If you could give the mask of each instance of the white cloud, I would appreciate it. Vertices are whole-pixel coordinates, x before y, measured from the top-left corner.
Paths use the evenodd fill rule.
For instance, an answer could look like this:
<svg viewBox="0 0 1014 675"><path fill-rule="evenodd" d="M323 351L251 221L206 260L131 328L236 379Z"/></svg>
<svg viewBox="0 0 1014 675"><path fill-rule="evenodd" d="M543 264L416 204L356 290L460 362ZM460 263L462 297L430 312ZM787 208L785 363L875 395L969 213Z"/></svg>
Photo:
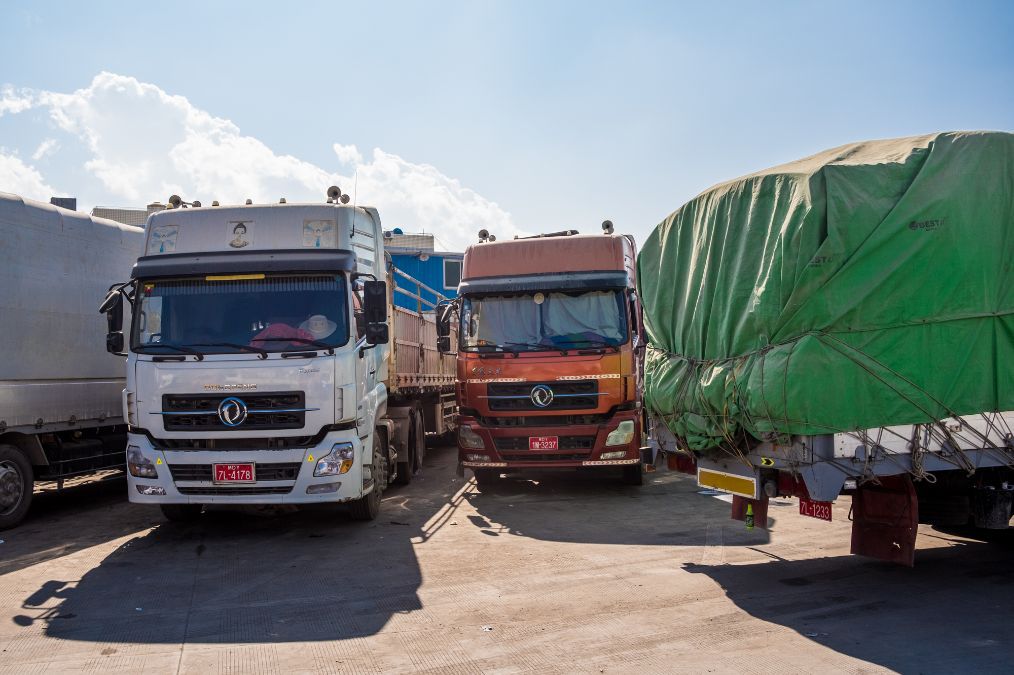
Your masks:
<svg viewBox="0 0 1014 675"><path fill-rule="evenodd" d="M8 153L6 149L0 148L0 191L13 193L26 198L49 202L49 197L62 194L46 183L42 175L33 167L24 163L19 157Z"/></svg>
<svg viewBox="0 0 1014 675"><path fill-rule="evenodd" d="M31 108L33 104L32 96L25 92L16 92L11 86L4 86L0 91L0 117L7 113L12 114L22 112Z"/></svg>
<svg viewBox="0 0 1014 675"><path fill-rule="evenodd" d="M54 152L59 148L59 143L56 139L48 138L43 141L40 144L32 155L32 160L37 161Z"/></svg>
<svg viewBox="0 0 1014 675"><path fill-rule="evenodd" d="M336 142L333 146L333 150L338 157L340 162L344 164L362 164L363 158L356 145L343 145Z"/></svg>
<svg viewBox="0 0 1014 675"><path fill-rule="evenodd" d="M446 246L459 250L475 239L475 231L484 227L503 237L517 232L507 211L429 165L414 163L378 148L367 161L356 146L334 142L332 147L337 161L333 171L289 155L277 154L260 140L243 134L235 123L199 109L182 96L169 94L154 84L103 71L86 87L70 93L15 91L9 87L2 91L0 112L22 112L30 108L45 112L84 154L84 170L93 180L93 202L141 205L176 194L205 202L240 203L245 199L274 202L283 195L290 201L322 201L326 187L335 183L361 203L379 207L385 226L435 233ZM32 155L35 160L67 147L68 143L50 146L47 138ZM89 191L84 185L75 192L82 196Z"/></svg>

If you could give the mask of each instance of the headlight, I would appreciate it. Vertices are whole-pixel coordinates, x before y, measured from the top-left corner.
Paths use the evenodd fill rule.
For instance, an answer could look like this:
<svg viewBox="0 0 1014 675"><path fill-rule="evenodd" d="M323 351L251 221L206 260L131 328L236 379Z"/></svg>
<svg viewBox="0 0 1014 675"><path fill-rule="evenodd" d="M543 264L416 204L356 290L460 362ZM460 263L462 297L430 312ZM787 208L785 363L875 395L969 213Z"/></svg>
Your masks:
<svg viewBox="0 0 1014 675"><path fill-rule="evenodd" d="M481 454L470 453L466 455L466 461L472 462L483 463L487 463L491 461L489 455Z"/></svg>
<svg viewBox="0 0 1014 675"><path fill-rule="evenodd" d="M318 460L314 472L315 477L329 476L345 474L352 468L355 454L354 447L351 443L343 442L334 444L330 453Z"/></svg>
<svg viewBox="0 0 1014 675"><path fill-rule="evenodd" d="M485 444L481 436L468 426L459 426L458 440L461 447L468 449L485 449Z"/></svg>
<svg viewBox="0 0 1014 675"><path fill-rule="evenodd" d="M628 445L633 439L635 428L634 422L631 419L620 422L617 428L608 434L605 445L609 446Z"/></svg>
<svg viewBox="0 0 1014 675"><path fill-rule="evenodd" d="M618 451L613 451L601 453L599 459L602 460L611 460L620 459L624 458L628 451L626 450L622 450Z"/></svg>
<svg viewBox="0 0 1014 675"><path fill-rule="evenodd" d="M142 478L157 478L158 476L154 463L148 458L142 454L139 447L131 445L127 446L127 462L128 470L131 476Z"/></svg>

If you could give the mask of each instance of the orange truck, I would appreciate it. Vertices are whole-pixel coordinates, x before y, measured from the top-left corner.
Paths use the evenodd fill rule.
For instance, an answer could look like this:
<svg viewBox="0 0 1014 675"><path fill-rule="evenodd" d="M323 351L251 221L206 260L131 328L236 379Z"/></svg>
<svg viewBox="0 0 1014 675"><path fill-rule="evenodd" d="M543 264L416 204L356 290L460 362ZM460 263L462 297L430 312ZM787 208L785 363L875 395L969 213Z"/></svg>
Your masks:
<svg viewBox="0 0 1014 675"><path fill-rule="evenodd" d="M458 298L439 311L438 348L444 352L457 351L457 379L459 474L471 468L479 485L498 480L502 474L535 469L621 469L624 483L642 484L643 382L644 335L641 305L636 293L636 246L632 236L613 234L612 223L604 222L604 235L581 235L572 230L499 242L480 231L480 241L465 251ZM460 322L456 345L451 343L451 320Z"/></svg>

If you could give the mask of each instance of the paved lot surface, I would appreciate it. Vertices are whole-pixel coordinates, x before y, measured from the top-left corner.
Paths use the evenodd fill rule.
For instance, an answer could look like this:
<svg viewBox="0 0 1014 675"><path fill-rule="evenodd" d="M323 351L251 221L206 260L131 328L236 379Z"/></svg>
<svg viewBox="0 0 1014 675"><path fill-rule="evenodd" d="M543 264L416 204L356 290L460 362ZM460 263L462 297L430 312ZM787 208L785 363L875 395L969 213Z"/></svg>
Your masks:
<svg viewBox="0 0 1014 675"><path fill-rule="evenodd" d="M507 481L486 493L454 475L453 449L433 450L414 484L388 492L379 521L361 525L336 512L304 512L273 515L231 511L208 512L196 526L166 524L157 509L125 504L123 480L40 497L30 521L0 538L0 673L93 671L112 672L451 672L456 673L579 672L913 672L1008 671L1014 667L1014 547L1007 536L988 544L924 528L914 571L848 556L848 501L838 504L831 524L799 517L794 502L771 506L772 532L750 531L728 518L728 503L700 493L691 479L672 473L655 474L644 488L625 487L610 477L544 477L537 481Z"/></svg>

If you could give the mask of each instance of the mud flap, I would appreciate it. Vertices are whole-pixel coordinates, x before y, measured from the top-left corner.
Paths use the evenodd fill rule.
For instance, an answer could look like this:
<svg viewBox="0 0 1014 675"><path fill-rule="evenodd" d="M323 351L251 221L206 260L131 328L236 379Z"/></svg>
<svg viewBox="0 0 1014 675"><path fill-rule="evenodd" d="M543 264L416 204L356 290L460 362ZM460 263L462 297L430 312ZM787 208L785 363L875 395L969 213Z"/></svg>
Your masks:
<svg viewBox="0 0 1014 675"><path fill-rule="evenodd" d="M853 499L853 519L851 549L852 553L912 567L914 563L915 545L918 528L918 500L912 480L908 475L881 477L881 485L865 484L857 490Z"/></svg>
<svg viewBox="0 0 1014 675"><path fill-rule="evenodd" d="M757 500L745 498L737 495L733 495L731 518L735 520L745 521L747 516L747 505L752 506L752 512L755 528L766 530L768 529L768 508L769 500L766 495Z"/></svg>

